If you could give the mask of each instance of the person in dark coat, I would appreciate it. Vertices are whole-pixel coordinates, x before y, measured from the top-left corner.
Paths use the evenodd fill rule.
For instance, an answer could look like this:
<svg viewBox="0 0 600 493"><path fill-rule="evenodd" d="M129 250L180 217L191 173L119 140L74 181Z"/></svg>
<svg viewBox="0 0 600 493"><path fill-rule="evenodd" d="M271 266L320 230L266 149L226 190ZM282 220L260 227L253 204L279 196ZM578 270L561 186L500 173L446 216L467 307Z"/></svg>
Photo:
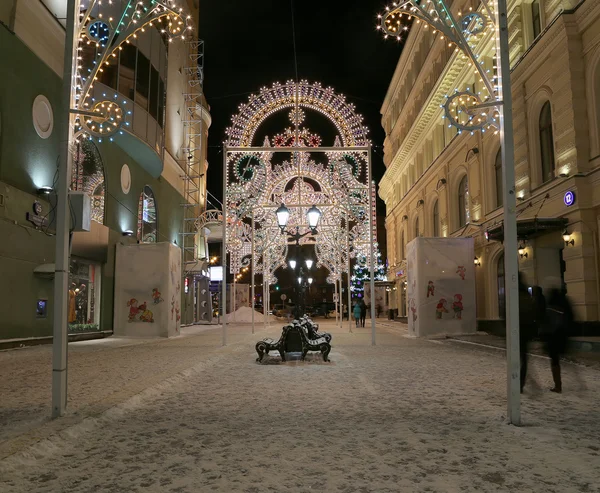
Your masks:
<svg viewBox="0 0 600 493"><path fill-rule="evenodd" d="M366 315L367 311L367 307L363 299L360 302L360 325L361 327L365 327Z"/></svg>
<svg viewBox="0 0 600 493"><path fill-rule="evenodd" d="M518 288L519 294L519 337L520 361L521 365L520 372L520 385L522 393L525 384L528 366L528 354L529 344L536 332L534 302L529 292L520 275L519 276L519 284Z"/></svg>
<svg viewBox="0 0 600 493"><path fill-rule="evenodd" d="M566 296L565 290L553 289L549 293L546 311L545 328L543 332L543 336L545 340L545 347L551 363L551 370L554 383L554 387L550 389L553 392L562 393L562 385L560 361L561 356L565 354L569 335L574 319L571 305Z"/></svg>

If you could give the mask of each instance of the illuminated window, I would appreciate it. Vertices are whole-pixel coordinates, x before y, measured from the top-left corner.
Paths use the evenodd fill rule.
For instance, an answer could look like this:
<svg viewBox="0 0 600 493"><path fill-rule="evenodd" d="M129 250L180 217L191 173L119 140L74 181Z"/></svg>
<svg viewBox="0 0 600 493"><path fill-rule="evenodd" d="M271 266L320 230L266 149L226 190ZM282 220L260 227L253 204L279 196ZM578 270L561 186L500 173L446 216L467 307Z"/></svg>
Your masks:
<svg viewBox="0 0 600 493"><path fill-rule="evenodd" d="M143 243L152 243L157 242L157 216L156 203L153 192L149 186L145 186L140 198L138 210L138 229L137 236L139 241Z"/></svg>

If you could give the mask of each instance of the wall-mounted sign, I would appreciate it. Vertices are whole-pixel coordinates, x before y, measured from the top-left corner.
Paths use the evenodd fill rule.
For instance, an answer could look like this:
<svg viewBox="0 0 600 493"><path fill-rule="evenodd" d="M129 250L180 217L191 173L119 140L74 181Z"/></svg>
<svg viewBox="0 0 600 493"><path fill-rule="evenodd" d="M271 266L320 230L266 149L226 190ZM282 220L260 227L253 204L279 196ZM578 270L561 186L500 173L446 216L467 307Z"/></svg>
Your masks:
<svg viewBox="0 0 600 493"><path fill-rule="evenodd" d="M212 265L209 269L210 273L210 280L213 281L222 281L223 279L223 267L221 266L216 266L212 267Z"/></svg>
<svg viewBox="0 0 600 493"><path fill-rule="evenodd" d="M571 206L575 203L576 197L574 192L572 191L567 191L564 195L563 199L564 203L567 207Z"/></svg>

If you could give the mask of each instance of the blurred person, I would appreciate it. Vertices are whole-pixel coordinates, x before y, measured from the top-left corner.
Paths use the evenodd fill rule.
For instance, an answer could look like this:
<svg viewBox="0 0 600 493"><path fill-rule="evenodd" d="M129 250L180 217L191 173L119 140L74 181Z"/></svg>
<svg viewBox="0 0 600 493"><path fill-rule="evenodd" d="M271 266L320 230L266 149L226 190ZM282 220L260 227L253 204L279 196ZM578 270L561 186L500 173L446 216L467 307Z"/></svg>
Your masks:
<svg viewBox="0 0 600 493"><path fill-rule="evenodd" d="M519 297L519 338L520 360L521 365L520 372L520 386L522 394L526 380L528 367L528 356L529 344L536 332L534 302L527 287L524 283L521 273L519 273L518 287Z"/></svg>
<svg viewBox="0 0 600 493"><path fill-rule="evenodd" d="M353 308L353 315L355 319L356 325L356 327L359 327L361 322L361 318L362 310L360 303L356 301Z"/></svg>
<svg viewBox="0 0 600 493"><path fill-rule="evenodd" d="M552 288L548 297L543 335L546 351L550 359L551 365L551 370L554 383L554 387L550 389L554 393L562 393L562 385L560 359L566 352L569 334L571 333L574 318L571 305L566 296L565 289Z"/></svg>
<svg viewBox="0 0 600 493"><path fill-rule="evenodd" d="M365 327L366 315L367 311L367 307L364 301L361 298L360 303L360 311L361 309L360 316L360 325L361 327Z"/></svg>

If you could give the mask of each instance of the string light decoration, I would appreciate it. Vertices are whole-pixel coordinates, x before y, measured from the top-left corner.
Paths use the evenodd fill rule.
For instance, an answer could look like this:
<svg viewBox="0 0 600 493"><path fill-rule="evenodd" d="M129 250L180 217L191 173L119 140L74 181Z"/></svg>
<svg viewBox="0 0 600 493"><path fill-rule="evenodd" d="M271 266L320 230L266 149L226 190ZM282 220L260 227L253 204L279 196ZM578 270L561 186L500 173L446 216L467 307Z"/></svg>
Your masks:
<svg viewBox="0 0 600 493"><path fill-rule="evenodd" d="M192 35L193 25L192 17L184 11L185 0L90 0L81 2L79 15L76 21L77 63L73 79L75 120L74 124L75 140L96 138L100 143L104 137L112 141L115 134L123 134L123 129L131 125L130 116L133 112L127 108L127 101L117 92L97 94L96 83L107 68L117 63L124 44L131 44L148 29L157 29L168 43L178 39L183 40ZM88 58L84 57L87 53L93 54Z"/></svg>
<svg viewBox="0 0 600 493"><path fill-rule="evenodd" d="M247 103L238 106L239 113L232 117L232 125L226 129L227 140L226 145L230 147L244 147L253 145L254 135L257 129L264 121L275 113L283 110L296 108L315 111L329 119L335 126L344 146L365 146L371 143L368 138L368 128L363 125L363 117L355 112L355 107L347 102L345 96L335 93L332 87L325 88L319 83L310 83L305 80L298 82L289 81L284 84L274 83L271 88L263 87L259 93L249 96Z"/></svg>
<svg viewBox="0 0 600 493"><path fill-rule="evenodd" d="M423 23L424 29L431 29L438 34L438 40L453 48L460 59L467 61L474 70L483 86L482 90L475 92L468 88L464 90L455 89L454 94L446 95L446 103L440 106L444 109L443 118L448 119L448 125L456 127L459 133L466 131L470 132L491 130L497 133L499 124L498 99L498 82L495 72L485 66L486 59L477 52L496 31L494 6L486 0L481 0L480 9L474 10L470 7L467 13L458 12L457 19L443 0L409 0L405 2L396 2L386 8L385 13L378 15L377 29L383 32L385 38L393 37L399 41L403 39L401 34L408 31L410 22Z"/></svg>
<svg viewBox="0 0 600 493"><path fill-rule="evenodd" d="M276 83L270 88L263 88L258 95L250 95L247 104L240 105L238 114L232 116L232 125L227 129L225 189L227 250L230 255L229 271L236 275L244 268L247 256L254 257L256 273L263 273L265 286L275 279L275 270L286 265L289 241L287 235L281 235L274 211L283 203L291 210L287 227L308 234L299 240L301 245L314 245L316 257L315 265L329 269L329 282L340 281L342 272L346 272L349 259L366 250L370 244L369 219L370 188L374 185L368 182L368 151L353 148L369 145L368 130L362 123L363 119L345 99L329 88L303 81L297 83L290 81L283 85ZM336 135L332 148L340 149L317 152L322 142L321 137L303 126L306 116L306 111L324 116L335 127ZM265 120L279 112L288 110L292 126L271 137L265 137L261 148L251 147L258 128ZM306 211L316 203L321 213L317 234L312 234L306 220ZM276 153L269 150L283 147L289 148L289 153ZM295 147L314 148L316 152L294 151ZM254 252L252 252L252 219L255 225L254 238ZM249 150L230 150L231 147Z"/></svg>
<svg viewBox="0 0 600 493"><path fill-rule="evenodd" d="M369 281L370 277L368 264L366 256L362 255L356 259L351 278L351 282L350 289L355 296L362 298L364 297L364 289L365 283ZM381 253L380 253L377 244L376 249L376 254L375 281L386 281L385 268L381 261Z"/></svg>

